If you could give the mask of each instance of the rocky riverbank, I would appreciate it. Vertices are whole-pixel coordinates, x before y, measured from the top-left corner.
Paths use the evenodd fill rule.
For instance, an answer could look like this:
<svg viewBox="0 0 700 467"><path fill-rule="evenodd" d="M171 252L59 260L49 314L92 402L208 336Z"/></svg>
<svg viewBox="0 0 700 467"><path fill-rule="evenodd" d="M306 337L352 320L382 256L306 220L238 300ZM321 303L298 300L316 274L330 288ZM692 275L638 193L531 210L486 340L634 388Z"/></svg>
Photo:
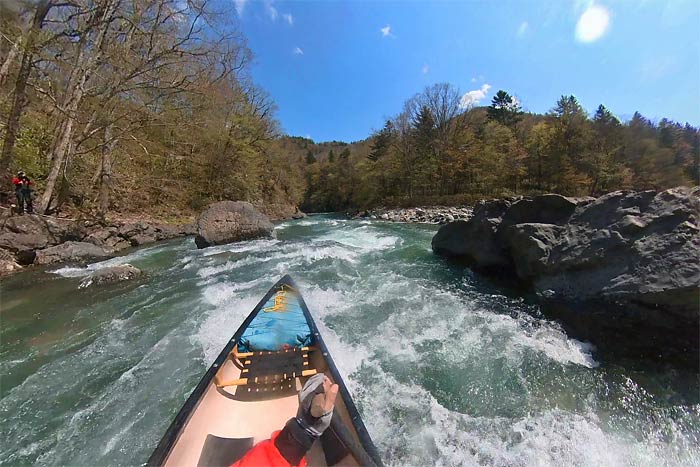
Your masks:
<svg viewBox="0 0 700 467"><path fill-rule="evenodd" d="M465 206L450 207L444 206L430 206L428 207L404 208L381 208L359 212L353 215L354 218L366 218L393 222L408 223L444 224L458 220L468 220L473 215L473 208Z"/></svg>
<svg viewBox="0 0 700 467"><path fill-rule="evenodd" d="M465 261L475 269L489 275L510 277L531 288L544 300L608 303L619 307L614 311L560 314L556 318L595 334L595 330L627 329L641 345L665 352L669 349L697 358L700 348L698 332L700 325L700 230L699 226L700 188L681 187L663 191L618 191L597 198L569 198L553 194L534 197L487 201L480 204L469 221L456 221L443 226L433 238L432 247L435 253Z"/></svg>
<svg viewBox="0 0 700 467"><path fill-rule="evenodd" d="M126 219L103 222L91 220L79 220L29 214L11 216L6 214L0 221L0 276L20 271L23 267L31 265L45 265L69 262L79 263L91 260L110 257L127 248L145 245L159 241L195 234L195 227L193 223L177 224L169 224L147 219Z"/></svg>
<svg viewBox="0 0 700 467"><path fill-rule="evenodd" d="M84 263L91 260L102 259L114 256L126 248L142 246L164 240L201 234L200 230L195 222L168 223L143 216L137 217L124 217L102 221L87 219L62 218L32 214L12 215L10 209L0 211L0 277L20 271L26 266L65 263ZM284 204L256 204L257 208L249 203L237 202L246 206L263 218L267 226L268 233L272 232L271 220L297 219L307 216L295 206ZM216 235L212 232L222 233L228 229L240 229L243 218L234 216L215 228L209 228L209 235ZM244 237L230 235L225 242L239 240ZM236 203L230 200L222 203Z"/></svg>

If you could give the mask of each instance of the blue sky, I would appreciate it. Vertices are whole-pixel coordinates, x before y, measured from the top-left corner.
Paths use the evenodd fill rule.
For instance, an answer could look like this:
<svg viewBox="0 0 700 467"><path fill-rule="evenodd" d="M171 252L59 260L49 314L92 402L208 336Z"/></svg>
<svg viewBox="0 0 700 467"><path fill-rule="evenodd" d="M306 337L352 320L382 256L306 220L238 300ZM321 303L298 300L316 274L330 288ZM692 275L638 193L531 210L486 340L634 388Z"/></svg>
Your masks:
<svg viewBox="0 0 700 467"><path fill-rule="evenodd" d="M696 0L659 0L463 1L293 1L231 0L231 14L236 16L256 58L252 71L254 80L271 94L279 108L277 116L287 134L310 137L317 141L337 140L354 141L367 137L373 129L380 128L386 118L399 112L404 101L432 83L448 82L459 88L469 103L487 104L498 89L505 89L518 97L527 111L547 112L561 94L575 94L591 114L601 102L624 120L638 110L651 119L666 118L700 124L700 3Z"/></svg>

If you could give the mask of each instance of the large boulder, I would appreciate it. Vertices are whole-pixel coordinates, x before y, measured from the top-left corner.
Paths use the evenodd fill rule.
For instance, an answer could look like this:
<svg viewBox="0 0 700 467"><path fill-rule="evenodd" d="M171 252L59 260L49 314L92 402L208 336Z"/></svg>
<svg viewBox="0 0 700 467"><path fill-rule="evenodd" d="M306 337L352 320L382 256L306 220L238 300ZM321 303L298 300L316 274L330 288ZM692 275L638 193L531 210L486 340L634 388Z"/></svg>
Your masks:
<svg viewBox="0 0 700 467"><path fill-rule="evenodd" d="M58 244L72 238L76 224L72 221L36 215L27 214L19 216L5 217L0 224L0 247L11 251L15 253L44 248Z"/></svg>
<svg viewBox="0 0 700 467"><path fill-rule="evenodd" d="M143 275L142 271L130 264L121 265L103 268L96 271L82 280L79 287L84 288L95 285L99 285L107 283L120 282L137 278Z"/></svg>
<svg viewBox="0 0 700 467"><path fill-rule="evenodd" d="M441 227L432 240L432 248L435 253L445 256L462 258L478 268L486 270L491 269L508 268L511 263L506 252L497 240L497 233L503 217L513 203L508 200L495 200L482 203L475 211L471 220L467 221L460 220L448 223ZM465 242L465 238L470 240Z"/></svg>
<svg viewBox="0 0 700 467"><path fill-rule="evenodd" d="M507 227L524 223L563 224L570 218L578 206L590 203L593 198L570 198L554 194L547 194L531 198L504 199L482 202L475 210L470 220L450 222L441 228L432 240L432 247L434 252L443 256L463 258L473 266L481 270L506 270L513 269L513 259L509 252L509 246L503 237Z"/></svg>
<svg viewBox="0 0 700 467"><path fill-rule="evenodd" d="M522 199L512 203L505 201L490 201L478 208L470 221L450 223L440 229L433 240L433 250L440 255L463 258L477 268L488 269L497 266L502 269L508 269L519 278L533 285L536 291L571 299L604 299L612 301L626 301L671 308L697 314L699 303L698 286L700 282L700 231L698 227L698 196L700 188L690 189L681 187L659 192L613 192L596 199L588 198L579 199L550 195Z"/></svg>
<svg viewBox="0 0 700 467"><path fill-rule="evenodd" d="M44 265L65 262L84 262L88 260L105 258L111 256L113 252L93 244L85 242L77 242L69 241L59 245L36 251L34 264Z"/></svg>
<svg viewBox="0 0 700 467"><path fill-rule="evenodd" d="M572 198L563 196L556 194L546 194L531 198L523 198L518 200L511 205L504 214L502 223L504 227L517 224L532 222L548 224L560 224L566 222L574 212L578 206L584 206L594 200L594 198Z"/></svg>
<svg viewBox="0 0 700 467"><path fill-rule="evenodd" d="M210 205L196 220L197 232L195 242L198 248L204 248L210 246L263 237L271 237L274 227L267 217L254 208L252 204L245 202L223 201Z"/></svg>
<svg viewBox="0 0 700 467"><path fill-rule="evenodd" d="M499 275L505 273L527 285L545 299L545 309L575 336L624 355L669 358L680 364L698 368L700 349L697 330L700 325L700 231L699 224L700 188L681 187L662 191L618 191L593 199L576 199L553 196L526 198L516 201L490 201L479 207L470 221L447 224L440 229L433 239L433 249L437 254L464 259L475 268L490 272L497 266Z"/></svg>
<svg viewBox="0 0 700 467"><path fill-rule="evenodd" d="M517 276L523 279L530 279L546 272L550 255L552 250L552 245L561 234L564 227L542 223L523 223L507 227L503 232L506 239L509 252L516 251L517 255L510 256Z"/></svg>

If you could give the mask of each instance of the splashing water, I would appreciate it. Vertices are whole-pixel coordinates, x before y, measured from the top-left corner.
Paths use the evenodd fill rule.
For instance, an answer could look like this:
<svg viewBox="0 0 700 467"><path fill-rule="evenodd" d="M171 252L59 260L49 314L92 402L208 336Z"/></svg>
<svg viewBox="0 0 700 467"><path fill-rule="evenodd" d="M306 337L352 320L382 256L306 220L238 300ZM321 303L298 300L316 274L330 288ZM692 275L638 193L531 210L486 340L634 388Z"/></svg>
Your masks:
<svg viewBox="0 0 700 467"><path fill-rule="evenodd" d="M597 362L592 346L568 337L558 325L542 318L537 306L528 304L460 267L433 256L429 247L435 227L344 220L329 215L278 224L276 238L196 250L191 239L166 243L80 268L57 268L50 274L34 271L11 278L1 285L0 465L137 465L145 461L198 380L245 317L271 285L287 272L297 281L386 464L423 466L700 465L700 411L697 375L656 368L630 370L618 362ZM148 281L82 290L77 287L82 277L99 268L129 262L148 273Z"/></svg>

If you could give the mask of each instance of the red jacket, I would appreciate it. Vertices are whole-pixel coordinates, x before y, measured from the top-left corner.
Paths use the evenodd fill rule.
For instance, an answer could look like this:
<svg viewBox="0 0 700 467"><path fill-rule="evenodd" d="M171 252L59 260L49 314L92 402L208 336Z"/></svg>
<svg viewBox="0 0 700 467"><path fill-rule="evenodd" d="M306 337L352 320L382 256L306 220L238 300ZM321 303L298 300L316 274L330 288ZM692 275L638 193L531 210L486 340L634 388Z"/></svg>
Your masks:
<svg viewBox="0 0 700 467"><path fill-rule="evenodd" d="M12 182L15 186L17 188L21 187L23 185L23 181L17 177L14 177L12 181ZM32 184L31 180L28 180L26 181L27 185L32 185Z"/></svg>
<svg viewBox="0 0 700 467"><path fill-rule="evenodd" d="M258 443L239 460L230 467L306 467L306 461L304 457L301 458L298 464L293 464L281 454L276 444L277 439L282 431L277 431L272 434L270 439Z"/></svg>

